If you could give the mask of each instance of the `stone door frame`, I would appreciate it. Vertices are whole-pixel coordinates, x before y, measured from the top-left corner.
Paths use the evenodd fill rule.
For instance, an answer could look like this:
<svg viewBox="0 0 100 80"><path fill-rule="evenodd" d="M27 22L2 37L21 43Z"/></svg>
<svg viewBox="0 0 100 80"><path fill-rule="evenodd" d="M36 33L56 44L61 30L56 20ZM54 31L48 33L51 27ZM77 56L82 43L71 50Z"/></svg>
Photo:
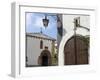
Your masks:
<svg viewBox="0 0 100 80"><path fill-rule="evenodd" d="M49 50L43 50L40 55L38 59L38 63L41 67L42 65L42 57L44 56L48 56L48 65L49 67L52 63L51 54Z"/></svg>

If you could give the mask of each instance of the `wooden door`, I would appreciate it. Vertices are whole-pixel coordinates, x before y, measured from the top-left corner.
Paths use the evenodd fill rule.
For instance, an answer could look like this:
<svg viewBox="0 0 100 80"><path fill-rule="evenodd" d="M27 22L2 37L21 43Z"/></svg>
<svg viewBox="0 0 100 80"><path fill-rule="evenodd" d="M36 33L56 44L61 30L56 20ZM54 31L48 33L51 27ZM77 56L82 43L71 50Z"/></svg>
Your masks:
<svg viewBox="0 0 100 80"><path fill-rule="evenodd" d="M48 66L48 57L49 56L46 55L42 56L42 66Z"/></svg>
<svg viewBox="0 0 100 80"><path fill-rule="evenodd" d="M88 44L87 46L86 41L84 37L76 36L74 36L70 38L66 43L64 49L64 61L65 65L71 65L84 64L88 64Z"/></svg>

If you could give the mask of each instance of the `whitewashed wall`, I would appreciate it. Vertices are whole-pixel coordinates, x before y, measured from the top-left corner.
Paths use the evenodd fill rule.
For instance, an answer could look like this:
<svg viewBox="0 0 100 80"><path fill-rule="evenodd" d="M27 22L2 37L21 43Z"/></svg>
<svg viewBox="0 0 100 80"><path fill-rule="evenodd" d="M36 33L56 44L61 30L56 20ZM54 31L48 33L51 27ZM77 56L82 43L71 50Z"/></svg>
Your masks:
<svg viewBox="0 0 100 80"><path fill-rule="evenodd" d="M79 17L80 17L80 25L85 27L90 28L90 16L84 15L71 15L67 14L69 15L65 14L67 15L63 15L63 29L64 27L63 34L64 36L68 34L66 33L71 33L69 32L73 31L74 27L74 18ZM82 28L78 28L76 32L78 33L76 34L89 35L89 31L87 31L87 30Z"/></svg>
<svg viewBox="0 0 100 80"><path fill-rule="evenodd" d="M27 64L30 65L38 65L38 58L43 50L45 49L45 46L48 46L48 50L50 51L51 54L52 46L52 41L50 40L45 40L41 39L43 40L43 49L40 49L40 40L42 40L37 38L31 37L27 37L27 54L28 60Z"/></svg>

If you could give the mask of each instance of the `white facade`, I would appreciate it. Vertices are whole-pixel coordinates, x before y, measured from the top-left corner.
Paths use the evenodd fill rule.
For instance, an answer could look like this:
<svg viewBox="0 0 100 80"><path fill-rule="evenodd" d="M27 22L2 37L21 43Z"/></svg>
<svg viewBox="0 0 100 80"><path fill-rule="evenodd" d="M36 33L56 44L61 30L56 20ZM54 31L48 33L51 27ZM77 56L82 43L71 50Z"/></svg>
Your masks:
<svg viewBox="0 0 100 80"><path fill-rule="evenodd" d="M48 49L50 52L52 56L52 43L54 40L55 39L46 38L42 38L46 35L43 36L43 34L38 33L40 34L36 36L35 36L28 34L30 35L27 35L26 39L27 37L26 42L26 50L27 60L27 64L30 65L36 65L34 66L39 65L38 62L39 56L40 56L42 51L45 50L45 47L48 47ZM43 49L40 49L40 43L41 39L43 42ZM41 35L42 35L42 36L41 36Z"/></svg>

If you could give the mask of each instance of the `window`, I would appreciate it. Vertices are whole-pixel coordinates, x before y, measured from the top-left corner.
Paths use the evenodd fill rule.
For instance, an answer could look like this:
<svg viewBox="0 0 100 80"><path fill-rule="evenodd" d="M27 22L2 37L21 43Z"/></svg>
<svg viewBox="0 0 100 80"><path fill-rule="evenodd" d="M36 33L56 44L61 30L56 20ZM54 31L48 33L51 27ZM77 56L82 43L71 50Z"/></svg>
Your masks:
<svg viewBox="0 0 100 80"><path fill-rule="evenodd" d="M41 39L40 44L40 49L43 49L43 41Z"/></svg>
<svg viewBox="0 0 100 80"><path fill-rule="evenodd" d="M47 45L46 47L45 45L45 49L48 49Z"/></svg>

